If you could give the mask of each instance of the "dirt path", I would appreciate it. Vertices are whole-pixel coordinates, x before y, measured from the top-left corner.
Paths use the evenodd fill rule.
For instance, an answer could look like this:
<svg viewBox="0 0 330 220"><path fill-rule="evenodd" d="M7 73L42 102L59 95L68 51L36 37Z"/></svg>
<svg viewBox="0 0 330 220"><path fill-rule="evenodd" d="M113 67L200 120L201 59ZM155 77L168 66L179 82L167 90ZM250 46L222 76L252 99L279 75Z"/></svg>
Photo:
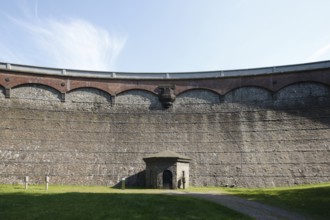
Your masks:
<svg viewBox="0 0 330 220"><path fill-rule="evenodd" d="M181 192L175 192L175 194L180 194L208 200L212 201L237 211L245 214L259 220L276 220L281 219L281 220L285 219L292 220L307 220L308 218L296 213L291 212L275 207L259 203L260 202L251 201L235 196L226 194L212 193L203 193Z"/></svg>

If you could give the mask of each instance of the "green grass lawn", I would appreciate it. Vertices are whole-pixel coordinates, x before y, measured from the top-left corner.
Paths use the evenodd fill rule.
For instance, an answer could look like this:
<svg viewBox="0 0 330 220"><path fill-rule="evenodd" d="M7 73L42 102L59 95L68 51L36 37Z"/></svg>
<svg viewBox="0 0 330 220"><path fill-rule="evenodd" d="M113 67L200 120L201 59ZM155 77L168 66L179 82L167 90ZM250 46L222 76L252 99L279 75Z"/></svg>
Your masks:
<svg viewBox="0 0 330 220"><path fill-rule="evenodd" d="M165 219L250 219L250 218L216 204L202 200L183 196L158 194L159 190L127 190L113 189L108 187L56 186L50 186L49 190L45 191L43 186L30 186L28 190L24 190L22 185L0 185L0 219L85 219Z"/></svg>
<svg viewBox="0 0 330 220"><path fill-rule="evenodd" d="M271 205L283 208L290 211L294 211L309 216L313 219L330 219L330 182L325 184L304 185L291 187L267 188L250 188L252 189L244 188L214 188L210 187L192 188L188 190L193 191L197 191L202 192L211 191L222 192L226 192L242 197L252 200L259 201Z"/></svg>
<svg viewBox="0 0 330 220"><path fill-rule="evenodd" d="M123 190L100 186L50 186L49 190L45 191L44 186L30 186L28 190L24 190L24 186L20 185L0 185L0 219L249 219L249 218L219 205L204 200L176 195L164 195L162 190L142 189L129 189ZM330 201L330 183L326 184L320 184L290 187L272 188L256 188L251 189L243 188L193 187L186 191L199 192L211 192L227 193L279 207L309 216L313 219L329 219L330 213L329 207Z"/></svg>

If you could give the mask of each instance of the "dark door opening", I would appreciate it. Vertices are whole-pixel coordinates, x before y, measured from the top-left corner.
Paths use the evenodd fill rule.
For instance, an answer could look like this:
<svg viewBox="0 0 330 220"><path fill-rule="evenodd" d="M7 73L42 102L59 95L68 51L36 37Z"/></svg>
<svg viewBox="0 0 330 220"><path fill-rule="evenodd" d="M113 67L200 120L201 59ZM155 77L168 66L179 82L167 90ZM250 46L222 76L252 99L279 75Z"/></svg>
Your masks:
<svg viewBox="0 0 330 220"><path fill-rule="evenodd" d="M171 171L167 170L166 169L163 173L163 188L166 189L172 189L172 175Z"/></svg>

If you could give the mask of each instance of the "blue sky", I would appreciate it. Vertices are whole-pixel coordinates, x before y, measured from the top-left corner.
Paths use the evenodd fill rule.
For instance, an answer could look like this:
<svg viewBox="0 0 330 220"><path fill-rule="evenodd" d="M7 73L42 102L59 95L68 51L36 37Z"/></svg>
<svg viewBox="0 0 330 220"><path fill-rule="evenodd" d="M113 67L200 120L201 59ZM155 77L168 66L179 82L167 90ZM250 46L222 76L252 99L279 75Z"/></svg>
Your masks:
<svg viewBox="0 0 330 220"><path fill-rule="evenodd" d="M61 68L130 72L175 72L221 70L262 67L330 60L330 1L325 0L138 0L0 0L0 62Z"/></svg>

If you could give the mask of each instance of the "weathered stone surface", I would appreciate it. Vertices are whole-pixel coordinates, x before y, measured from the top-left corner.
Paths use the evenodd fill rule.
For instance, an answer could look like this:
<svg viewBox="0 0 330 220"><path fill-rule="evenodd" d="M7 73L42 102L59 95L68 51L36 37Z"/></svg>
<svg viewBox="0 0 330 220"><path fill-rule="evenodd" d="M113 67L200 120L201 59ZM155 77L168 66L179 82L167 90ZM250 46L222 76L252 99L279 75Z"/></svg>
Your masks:
<svg viewBox="0 0 330 220"><path fill-rule="evenodd" d="M0 183L22 183L24 176L29 175L32 183L42 183L45 175L50 175L50 183L62 184L103 185L116 185L122 177L127 177L128 185L142 185L145 177L144 171L145 165L142 159L147 155L165 150L171 150L191 158L190 169L190 185L229 185L255 187L289 185L330 181L329 159L330 155L330 87L317 83L299 83L287 86L275 93L258 87L241 87L221 96L208 90L198 89L185 92L178 95L171 108L164 110L156 95L142 90L130 90L113 97L103 91L87 88L74 90L66 94L66 101L61 103L60 92L41 85L28 85L12 88L10 99L4 99L4 89L0 86Z"/></svg>
<svg viewBox="0 0 330 220"><path fill-rule="evenodd" d="M199 89L197 90L190 90L180 94L181 95L178 95L176 99L175 104L181 106L179 105L199 104L217 104L220 102L219 95L213 92L203 89Z"/></svg>
<svg viewBox="0 0 330 220"><path fill-rule="evenodd" d="M59 101L60 99L59 95L60 95L58 91L47 86L36 84L33 84L29 85L25 85L14 88L11 91L11 98L14 99L27 100L42 101L46 102Z"/></svg>
<svg viewBox="0 0 330 220"><path fill-rule="evenodd" d="M89 88L80 88L82 89L77 89L72 91L66 95L66 101L74 103L100 103L107 104L111 103L111 96L107 93L100 90Z"/></svg>
<svg viewBox="0 0 330 220"><path fill-rule="evenodd" d="M271 92L261 88L255 87L243 87L231 91L227 93L224 97L224 102L229 102L227 103L233 102L237 102L241 103L248 102L256 102L267 101L272 100L272 96Z"/></svg>
<svg viewBox="0 0 330 220"><path fill-rule="evenodd" d="M146 91L140 90L128 90L130 91L123 92L116 96L115 100L115 104L118 109L121 108L124 112L131 111L135 111L138 109L146 110L149 109L160 109L162 108L161 104L156 95Z"/></svg>

